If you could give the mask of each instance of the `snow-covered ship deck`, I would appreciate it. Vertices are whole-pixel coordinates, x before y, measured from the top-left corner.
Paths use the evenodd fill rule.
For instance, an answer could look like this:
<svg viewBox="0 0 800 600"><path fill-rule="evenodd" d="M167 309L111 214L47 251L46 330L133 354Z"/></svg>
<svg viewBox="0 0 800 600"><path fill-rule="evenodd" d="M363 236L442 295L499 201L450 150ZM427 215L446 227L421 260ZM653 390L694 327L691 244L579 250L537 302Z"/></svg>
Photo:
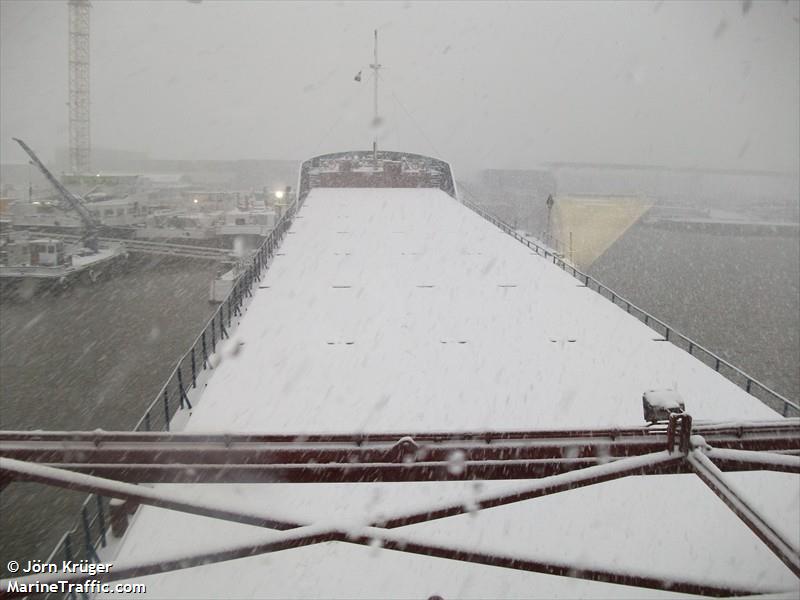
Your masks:
<svg viewBox="0 0 800 600"><path fill-rule="evenodd" d="M317 189L312 189L227 346L187 424L187 432L351 433L498 430L642 426L642 392L669 388L679 391L695 421L776 419L776 413L702 363L662 339L649 328L535 254L438 189ZM665 475L620 479L555 495L394 529L391 535L483 552L731 586L757 590L798 590L798 580L695 475ZM660 597L675 593L472 564L338 542L324 543L145 577L147 596L161 598L379 598ZM161 485L157 488L242 511L258 511L296 522L358 526L439 502L472 505L488 494L531 485L530 481ZM219 545L278 540L285 533L142 506L123 541L116 563L174 557ZM795 475L771 472L729 473L730 478L795 546L800 546L800 493Z"/></svg>

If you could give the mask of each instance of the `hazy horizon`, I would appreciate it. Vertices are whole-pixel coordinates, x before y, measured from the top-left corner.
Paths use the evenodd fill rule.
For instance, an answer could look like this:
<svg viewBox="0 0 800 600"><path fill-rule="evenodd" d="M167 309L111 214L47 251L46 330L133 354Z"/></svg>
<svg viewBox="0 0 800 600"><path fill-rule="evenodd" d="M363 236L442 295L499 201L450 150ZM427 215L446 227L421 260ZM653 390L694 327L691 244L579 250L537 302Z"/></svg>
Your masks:
<svg viewBox="0 0 800 600"><path fill-rule="evenodd" d="M800 35L799 2L486 3L482 2L394 3L174 2L93 2L91 13L92 146L142 152L157 160L299 160L325 152L370 146L372 29L379 29L381 73L380 111L386 122L378 143L383 147L440 156L462 172L480 168L530 168L548 162L662 165L668 167L797 173L800 160ZM22 137L47 160L67 144L67 1L30 3L4 0L0 5L0 159L6 164L26 161L11 137ZM352 79L361 70L361 84Z"/></svg>

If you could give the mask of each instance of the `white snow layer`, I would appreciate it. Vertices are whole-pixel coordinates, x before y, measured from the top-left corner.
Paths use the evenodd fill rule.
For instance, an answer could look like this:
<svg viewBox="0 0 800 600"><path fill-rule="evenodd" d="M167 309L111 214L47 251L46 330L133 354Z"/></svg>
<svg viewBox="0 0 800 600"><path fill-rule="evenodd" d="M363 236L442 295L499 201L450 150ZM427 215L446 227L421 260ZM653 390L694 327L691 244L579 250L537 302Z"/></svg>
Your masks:
<svg viewBox="0 0 800 600"><path fill-rule="evenodd" d="M777 414L752 397L658 335L437 189L316 189L311 192L234 334L239 353L220 353L221 359L188 423L187 430L285 433L494 430L643 425L641 393L654 389L677 389L695 420L775 419ZM676 578L780 590L800 590L797 579L695 475L632 477L533 500L394 530L433 543ZM150 597L199 598L424 598L436 594L446 598L631 598L677 596L670 593L535 574L331 542L144 578ZM301 522L361 522L419 505L450 501L470 503L476 495L520 486L520 482L480 482L157 486L232 508L295 516ZM149 558L153 550L190 552L221 542L264 539L262 529L144 506L124 540L119 561ZM796 476L770 472L728 474L795 544L800 547L800 496Z"/></svg>

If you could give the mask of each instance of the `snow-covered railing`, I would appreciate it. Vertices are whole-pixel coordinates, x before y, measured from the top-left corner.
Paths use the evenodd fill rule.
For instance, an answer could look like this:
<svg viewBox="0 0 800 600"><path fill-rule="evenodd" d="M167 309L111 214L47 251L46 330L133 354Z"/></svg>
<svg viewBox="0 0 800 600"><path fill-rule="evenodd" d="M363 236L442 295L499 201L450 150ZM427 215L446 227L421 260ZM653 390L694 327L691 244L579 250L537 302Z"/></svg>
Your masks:
<svg viewBox="0 0 800 600"><path fill-rule="evenodd" d="M73 528L64 533L46 560L44 564L62 564L62 561L80 561L99 562L98 549L106 547L109 541L110 524L109 513L109 500L96 494L90 494L83 502L77 521ZM75 600L77 595L73 592L66 596ZM49 592L44 598L52 597Z"/></svg>
<svg viewBox="0 0 800 600"><path fill-rule="evenodd" d="M514 228L494 216L476 204L463 198L458 199L466 206L544 258L572 275L586 286L627 311L670 342L682 349L719 373L774 410L786 417L800 416L800 404L788 399L716 354L629 301L594 278L578 269L561 254L521 234Z"/></svg>
<svg viewBox="0 0 800 600"><path fill-rule="evenodd" d="M171 419L179 409L191 408L190 391L197 388L197 381L201 374L213 364L218 345L230 336L231 332L238 322L245 301L252 296L252 288L268 265L274 253L290 226L297 208L297 202L290 205L273 230L249 260L247 265L235 281L229 294L222 302L185 354L180 358L169 377L134 428L137 431L152 431L169 430Z"/></svg>
<svg viewBox="0 0 800 600"><path fill-rule="evenodd" d="M248 261L247 265L236 280L229 294L222 302L183 356L178 360L175 367L158 393L134 427L134 431L169 431L172 419L180 409L191 409L192 390L196 389L198 381L213 364L218 345L228 338L237 325L246 301L252 297L252 287L258 282L291 224L294 216L302 201L295 200L287 209L272 231ZM106 547L111 526L111 516L108 498L93 494L86 498L74 526L61 537L46 562L59 563L63 560L98 562L98 549ZM68 597L75 599L75 593L70 593Z"/></svg>

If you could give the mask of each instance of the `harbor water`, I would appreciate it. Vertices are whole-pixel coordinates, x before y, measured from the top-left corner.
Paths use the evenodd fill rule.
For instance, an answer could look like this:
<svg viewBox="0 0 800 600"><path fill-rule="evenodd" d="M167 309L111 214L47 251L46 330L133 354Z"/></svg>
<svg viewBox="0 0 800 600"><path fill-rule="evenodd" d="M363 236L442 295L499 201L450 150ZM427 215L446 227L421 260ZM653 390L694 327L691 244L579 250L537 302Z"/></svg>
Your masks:
<svg viewBox="0 0 800 600"><path fill-rule="evenodd" d="M76 430L81 429L131 429L160 389L180 355L184 353L215 308L208 302L209 286L218 264L195 260L133 259L127 270L93 285L78 285L58 295L34 297L24 302L3 299L0 316L0 427L5 430L22 429ZM67 527L71 527L85 494L51 488L37 484L10 484L0 495L0 552L3 568L8 560L45 559Z"/></svg>

